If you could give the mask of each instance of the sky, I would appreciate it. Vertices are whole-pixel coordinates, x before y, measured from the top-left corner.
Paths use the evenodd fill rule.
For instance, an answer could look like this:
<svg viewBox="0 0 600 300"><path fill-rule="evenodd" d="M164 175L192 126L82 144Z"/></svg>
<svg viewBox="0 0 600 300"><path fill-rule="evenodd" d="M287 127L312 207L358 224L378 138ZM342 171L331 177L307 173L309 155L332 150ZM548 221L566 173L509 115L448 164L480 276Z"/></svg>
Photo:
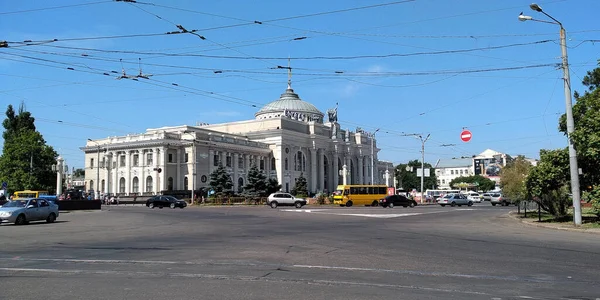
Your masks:
<svg viewBox="0 0 600 300"><path fill-rule="evenodd" d="M528 1L433 0L395 1L358 0L300 1L282 0L226 1L149 0L144 2L73 0L39 1L0 1L0 41L8 41L7 47L0 48L0 108L3 114L10 103L17 108L22 102L35 118L37 128L71 168L84 167L84 154L80 149L87 140L142 133L149 128L207 123L212 124L249 120L264 105L279 98L286 88L288 60L292 71L292 86L302 99L313 104L324 113L338 104L338 120L342 127L353 131L358 127L376 133L380 159L398 164L421 158L421 140L414 135L431 136L425 143L425 161L434 165L437 160L473 156L489 148L507 154L539 158L539 150L567 147L566 137L557 130L559 116L565 112L565 104L558 25L532 21L520 22L517 15L522 12L537 20L552 21L543 14L530 9ZM599 56L600 25L594 21L600 8L600 0L551 0L538 2L544 11L562 23L566 29L572 91L585 91L581 82L587 71L597 68ZM472 131L472 139L465 143L459 138L463 128Z"/></svg>

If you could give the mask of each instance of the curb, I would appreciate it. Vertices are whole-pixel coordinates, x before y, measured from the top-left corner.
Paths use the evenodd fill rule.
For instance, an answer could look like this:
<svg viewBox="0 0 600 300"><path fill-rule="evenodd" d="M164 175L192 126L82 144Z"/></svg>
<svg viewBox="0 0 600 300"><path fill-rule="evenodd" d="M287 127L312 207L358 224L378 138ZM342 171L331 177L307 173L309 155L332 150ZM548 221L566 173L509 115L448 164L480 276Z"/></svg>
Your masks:
<svg viewBox="0 0 600 300"><path fill-rule="evenodd" d="M542 223L538 223L537 221L530 221L526 219L518 217L518 215L514 211L508 212L508 216L516 220L520 221L520 223L525 224L529 226L536 227L551 229L567 231L587 233L590 234L600 234L600 229L588 229L584 228L566 227L569 226L574 226L572 225L566 225L566 226L546 224Z"/></svg>

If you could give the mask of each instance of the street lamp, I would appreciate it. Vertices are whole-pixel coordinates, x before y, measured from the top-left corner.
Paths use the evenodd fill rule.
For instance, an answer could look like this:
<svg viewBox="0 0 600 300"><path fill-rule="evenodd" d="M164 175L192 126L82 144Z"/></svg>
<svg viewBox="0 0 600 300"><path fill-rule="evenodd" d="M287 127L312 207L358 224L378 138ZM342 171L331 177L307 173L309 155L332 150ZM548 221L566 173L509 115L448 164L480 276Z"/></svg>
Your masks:
<svg viewBox="0 0 600 300"><path fill-rule="evenodd" d="M564 89L566 109L567 129L568 144L570 168L571 190L573 202L574 216L574 225L582 225L579 178L579 172L576 153L571 136L574 131L574 121L572 111L571 89L566 42L566 33L562 23L543 11L539 5L534 3L529 6L533 10L542 13L554 21L554 22L534 19L533 17L524 15L522 13L518 16L520 21L533 21L545 23L555 24L560 26L560 43L562 55L562 65L564 80Z"/></svg>
<svg viewBox="0 0 600 300"><path fill-rule="evenodd" d="M100 164L100 145L96 142L88 138L88 141L95 143L97 146L97 159L96 163L97 167L96 188L95 193L95 199L99 199L99 181L100 174L99 176L100 167L99 162Z"/></svg>
<svg viewBox="0 0 600 300"><path fill-rule="evenodd" d="M197 164L195 152L196 144L195 146L196 138L196 137L193 131L187 131L187 130L182 133L186 134L185 133L192 135L194 140L193 139L192 146L192 158L193 162L192 169L192 178L191 191L192 189L191 196L191 201L190 201L193 205L194 201L195 192L196 172L196 164Z"/></svg>
<svg viewBox="0 0 600 300"><path fill-rule="evenodd" d="M373 133L371 136L371 184L374 184L374 142L375 134L381 129L377 128Z"/></svg>

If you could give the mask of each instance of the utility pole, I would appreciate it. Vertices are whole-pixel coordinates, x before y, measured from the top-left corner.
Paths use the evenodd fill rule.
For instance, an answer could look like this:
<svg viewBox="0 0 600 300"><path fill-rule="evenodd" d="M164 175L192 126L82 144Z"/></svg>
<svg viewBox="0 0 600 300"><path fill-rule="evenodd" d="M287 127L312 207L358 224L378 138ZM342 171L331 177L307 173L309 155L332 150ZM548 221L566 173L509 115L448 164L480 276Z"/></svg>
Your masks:
<svg viewBox="0 0 600 300"><path fill-rule="evenodd" d="M430 135L429 133L424 140L421 134L418 136L422 143L421 154L422 152L421 171L421 189L420 187L421 193L421 203L423 203L424 193L424 176L425 178L424 169L425 147L425 144L428 139L429 139Z"/></svg>

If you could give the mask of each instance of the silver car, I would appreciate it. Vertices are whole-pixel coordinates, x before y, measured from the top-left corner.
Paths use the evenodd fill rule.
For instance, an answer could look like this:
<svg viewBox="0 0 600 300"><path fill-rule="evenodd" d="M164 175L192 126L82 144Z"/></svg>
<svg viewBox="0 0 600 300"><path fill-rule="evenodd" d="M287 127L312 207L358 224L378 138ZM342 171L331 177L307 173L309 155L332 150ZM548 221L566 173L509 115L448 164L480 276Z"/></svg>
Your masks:
<svg viewBox="0 0 600 300"><path fill-rule="evenodd" d="M38 198L32 199L21 199L8 202L0 207L0 222L9 222L18 225L22 225L32 221L44 220L49 223L53 223L59 215L59 210L58 206L44 199Z"/></svg>
<svg viewBox="0 0 600 300"><path fill-rule="evenodd" d="M277 208L278 205L292 205L296 207L296 208L300 208L305 205L306 205L307 201L306 200L301 198L297 198L288 193L280 192L276 192L278 193L272 193L272 194L268 196L267 203L271 208Z"/></svg>
<svg viewBox="0 0 600 300"><path fill-rule="evenodd" d="M473 205L473 201L469 200L465 195L461 194L448 194L444 196L440 198L439 198L437 202L443 207L447 205L449 205L453 207L457 205L460 206L464 205L471 206Z"/></svg>

